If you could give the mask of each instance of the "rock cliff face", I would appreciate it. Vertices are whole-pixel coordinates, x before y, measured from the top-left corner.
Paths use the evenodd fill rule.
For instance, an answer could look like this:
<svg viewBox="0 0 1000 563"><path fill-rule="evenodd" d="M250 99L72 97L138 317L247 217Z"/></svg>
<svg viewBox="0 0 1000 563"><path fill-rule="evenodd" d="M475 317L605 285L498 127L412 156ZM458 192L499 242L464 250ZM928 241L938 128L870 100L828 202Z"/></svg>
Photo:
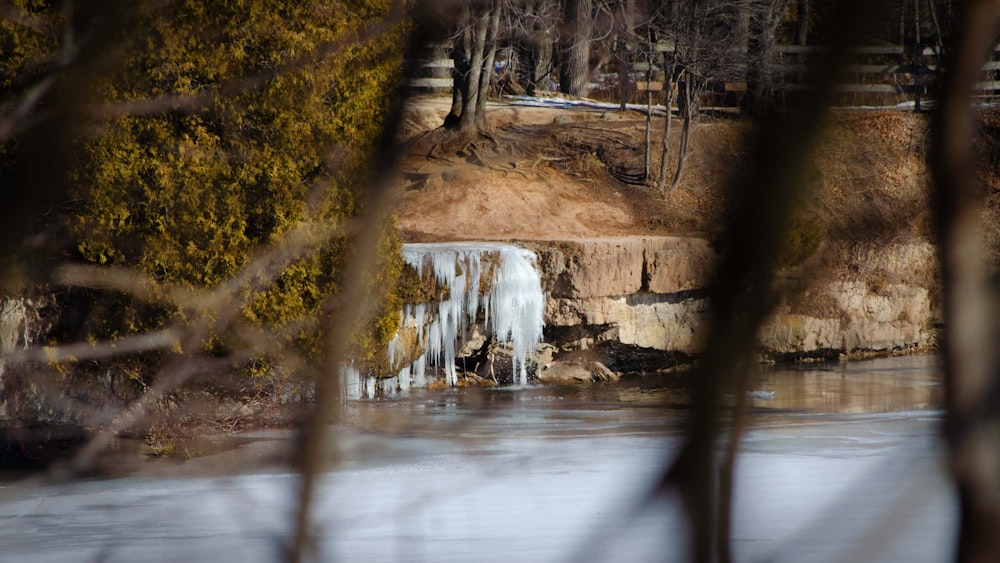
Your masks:
<svg viewBox="0 0 1000 563"><path fill-rule="evenodd" d="M763 349L770 354L790 356L877 351L923 346L930 341L932 322L928 289L904 284L889 285L874 293L866 282L830 282L820 289L836 302L838 315L830 317L790 312L787 304L783 304L761 331L760 339Z"/></svg>
<svg viewBox="0 0 1000 563"><path fill-rule="evenodd" d="M538 253L544 288L548 296L545 317L548 341L564 352L598 345L625 346L633 353L651 350L693 355L703 349L702 328L707 310L705 286L716 256L705 239L680 237L625 237L528 244ZM829 251L824 268L799 268L813 274L808 280L802 272L783 272L781 283L794 289L762 328L760 338L762 353L775 358L823 357L924 346L931 342L933 319L930 282L934 256L932 247L924 242Z"/></svg>
<svg viewBox="0 0 1000 563"><path fill-rule="evenodd" d="M623 237L571 241L535 247L542 271L543 287L548 296L545 317L546 326L556 333L579 335L578 344L584 348L594 341L613 341L625 345L690 354L697 352L700 347L698 332L705 310L703 286L711 271L714 255L704 239L676 237Z"/></svg>
<svg viewBox="0 0 1000 563"><path fill-rule="evenodd" d="M766 353L778 356L826 355L922 347L933 343L935 316L933 304L933 273L936 266L934 248L926 242L843 249L832 268L806 283L798 295L780 304L760 334L761 344Z"/></svg>
<svg viewBox="0 0 1000 563"><path fill-rule="evenodd" d="M707 240L693 237L646 236L524 242L537 255L544 297L544 341L534 376L544 380L607 380L629 371L653 371L686 362L704 350L704 329L708 307L706 285L717 257ZM925 346L933 342L934 249L928 244L916 242L908 244L824 247L804 265L780 273L778 281L786 296L759 332L762 353L780 359L835 356ZM0 299L0 353L34 346L53 322L54 306L25 299ZM55 409L34 384L6 371L0 354L0 425L11 420L58 423L71 422L65 410ZM493 370L509 364L510 350L490 344L482 333L464 334L460 365L486 379L504 379ZM390 353L394 370L400 370L426 351L427 339L413 323L405 326Z"/></svg>

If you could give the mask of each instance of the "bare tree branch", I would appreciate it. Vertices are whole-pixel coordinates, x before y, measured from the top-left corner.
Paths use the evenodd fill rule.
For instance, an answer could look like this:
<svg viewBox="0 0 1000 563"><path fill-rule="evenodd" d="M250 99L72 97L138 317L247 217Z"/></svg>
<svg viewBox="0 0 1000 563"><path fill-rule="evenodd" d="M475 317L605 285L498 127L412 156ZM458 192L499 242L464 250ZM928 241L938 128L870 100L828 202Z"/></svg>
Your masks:
<svg viewBox="0 0 1000 563"><path fill-rule="evenodd" d="M974 134L969 108L973 86L979 79L983 62L996 46L1000 32L1000 3L984 0L973 0L966 3L955 45L948 62L942 98L934 119L931 157L940 258L944 283L945 335L944 353L948 411L945 433L952 453L951 466L958 489L962 517L956 561L982 563L1000 559L1000 443L1000 360L996 345L1000 332L1000 298L993 275L986 268L975 161L971 144Z"/></svg>
<svg viewBox="0 0 1000 563"><path fill-rule="evenodd" d="M392 99L394 100L377 148L380 159L379 167L372 172L366 196L361 230L356 239L347 264L353 264L340 293L343 303L334 322L329 327L326 344L326 373L321 373L316 382L315 402L301 427L300 450L301 477L296 511L293 522L293 536L286 555L288 563L300 563L315 555L316 541L314 534L313 517L319 474L330 462L332 445L327 436L327 426L333 417L342 398L342 384L339 370L347 358L348 346L356 330L367 316L372 305L365 297L367 280L378 265L378 238L389 206L391 177L399 149L396 139L405 96L401 84ZM411 35L409 52L413 52L415 46L427 40L428 31L418 27ZM401 9L402 2L396 2L395 9ZM418 64L411 59L409 65Z"/></svg>
<svg viewBox="0 0 1000 563"><path fill-rule="evenodd" d="M750 145L753 149L749 170L731 180L727 230L723 238L722 255L709 285L711 306L707 329L708 348L692 377L694 407L689 429L679 454L665 472L655 491L661 493L673 488L680 494L691 526L692 558L696 563L710 563L727 557L730 538L726 537L730 515L730 496L723 493L730 485L734 463L728 462L720 469L717 459L716 442L723 424L720 418L720 397L725 390L735 393L745 393L745 367L755 349L758 329L776 302L773 280L777 255L784 229L794 208L797 192L806 184L802 179L805 164L820 132L823 117L833 98L833 91L850 45L856 40L857 28L851 24L857 14L869 11L859 0L840 6L836 23L840 31L822 66L824 72L799 109L787 115L770 115L756 123ZM729 440L739 440L738 433L732 432Z"/></svg>

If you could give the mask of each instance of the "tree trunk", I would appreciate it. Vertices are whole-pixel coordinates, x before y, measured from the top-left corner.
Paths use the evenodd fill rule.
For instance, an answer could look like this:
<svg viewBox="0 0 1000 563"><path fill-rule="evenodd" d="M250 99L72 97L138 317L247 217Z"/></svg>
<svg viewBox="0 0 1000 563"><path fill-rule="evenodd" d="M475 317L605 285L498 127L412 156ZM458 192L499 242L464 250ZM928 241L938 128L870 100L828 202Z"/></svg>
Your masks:
<svg viewBox="0 0 1000 563"><path fill-rule="evenodd" d="M537 57L538 45L535 31L536 27L533 23L537 16L537 1L528 0L524 3L523 14L524 27L523 32L516 40L516 50L518 61L518 70L517 77L520 84L529 96L533 96L535 92L535 84L534 80Z"/></svg>
<svg viewBox="0 0 1000 563"><path fill-rule="evenodd" d="M484 47L485 55L480 76L479 93L475 108L475 119L477 123L477 127L483 125L486 119L485 110L489 93L489 89L494 73L494 69L496 50L496 40L498 32L500 15L499 7L494 4L490 18L489 27Z"/></svg>
<svg viewBox="0 0 1000 563"><path fill-rule="evenodd" d="M669 190L672 193L679 185L689 152L689 143L691 128L694 116L697 110L696 103L697 102L693 95L691 84L690 75L684 82L682 115L683 113L683 121L677 165L674 177Z"/></svg>
<svg viewBox="0 0 1000 563"><path fill-rule="evenodd" d="M478 127L476 119L476 111L479 95L486 95L480 91L480 79L482 74L485 55L486 41L491 19L491 11L487 9L474 18L472 26L472 47L470 59L470 68L467 74L467 90L463 102L463 109L459 122L459 130L467 133L476 131Z"/></svg>
<svg viewBox="0 0 1000 563"><path fill-rule="evenodd" d="M520 57L523 61L523 68L521 76L522 85L529 96L536 95L537 89L547 89L547 79L552 69L553 43L555 35L555 21L551 13L551 7L547 4L553 0L526 2L525 14L526 26L524 31L525 35L519 42L518 51Z"/></svg>
<svg viewBox="0 0 1000 563"><path fill-rule="evenodd" d="M619 77L620 111L623 112L627 109L627 105L630 92L631 80L630 81L631 69L630 45L632 45L635 38L634 31L635 26L634 22L635 0L626 0L622 3L618 37L615 42Z"/></svg>
<svg viewBox="0 0 1000 563"><path fill-rule="evenodd" d="M619 81L619 111L623 112L627 110L628 93L630 81L630 77L627 45L620 35L615 41L615 56L617 64L618 77Z"/></svg>
<svg viewBox="0 0 1000 563"><path fill-rule="evenodd" d="M519 39L517 43L518 69L518 79L528 96L534 96L536 91L536 77L539 54L539 46L535 38L533 37L534 33L528 33L532 30L526 30L525 36ZM528 12L525 17L531 17L532 13Z"/></svg>
<svg viewBox="0 0 1000 563"><path fill-rule="evenodd" d="M901 46L906 44L906 15L907 9L905 4L899 5L899 30L898 28L899 36L898 42Z"/></svg>
<svg viewBox="0 0 1000 563"><path fill-rule="evenodd" d="M645 130L644 149L644 166L643 171L644 181L647 182L650 180L651 132L652 110L652 92L647 85L646 95L647 106ZM669 111L667 119L669 123ZM647 75L647 83L648 85L648 73Z"/></svg>
<svg viewBox="0 0 1000 563"><path fill-rule="evenodd" d="M564 41L563 54L563 59L560 66L560 90L565 93L576 96L585 96L588 92L590 43L592 32L592 9L591 0L564 0L564 14L568 35Z"/></svg>
<svg viewBox="0 0 1000 563"><path fill-rule="evenodd" d="M471 36L471 29L467 24L455 38L450 54L453 64L452 74L453 80L451 108L443 123L446 128L454 128L458 126L463 112L463 105L468 92L468 76L470 68ZM463 20L469 20L469 8L465 7Z"/></svg>
<svg viewBox="0 0 1000 563"><path fill-rule="evenodd" d="M540 30L537 35L544 35L539 42L522 47L523 56L526 62L523 87L529 96L535 96L538 90L544 90L548 88L549 78L552 68L553 46L548 33Z"/></svg>
<svg viewBox="0 0 1000 563"><path fill-rule="evenodd" d="M779 15L771 12L769 8L763 8L761 12L750 18L747 40L747 89L742 108L744 113L753 116L760 116L770 112L775 104L773 85L774 49L774 36Z"/></svg>
<svg viewBox="0 0 1000 563"><path fill-rule="evenodd" d="M661 159L657 185L661 191L665 191L667 172L667 166L669 159L669 139L671 128L672 118L671 109L674 99L674 94L677 84L673 79L673 69L671 64L671 68L666 69L666 76L664 80L665 100L665 106L666 112L662 142Z"/></svg>
<svg viewBox="0 0 1000 563"><path fill-rule="evenodd" d="M797 33L797 38L798 44L803 46L807 45L810 14L810 0L797 0L797 22L798 26Z"/></svg>
<svg viewBox="0 0 1000 563"><path fill-rule="evenodd" d="M944 37L943 29L941 27L934 1L935 0L927 0L929 13L931 20L932 27L934 38L934 43L940 53L943 47Z"/></svg>
<svg viewBox="0 0 1000 563"><path fill-rule="evenodd" d="M544 89L548 89L551 82L549 78L553 68L553 57L554 51L552 34L546 33L545 35L537 46L537 57L533 71L533 88L540 86Z"/></svg>

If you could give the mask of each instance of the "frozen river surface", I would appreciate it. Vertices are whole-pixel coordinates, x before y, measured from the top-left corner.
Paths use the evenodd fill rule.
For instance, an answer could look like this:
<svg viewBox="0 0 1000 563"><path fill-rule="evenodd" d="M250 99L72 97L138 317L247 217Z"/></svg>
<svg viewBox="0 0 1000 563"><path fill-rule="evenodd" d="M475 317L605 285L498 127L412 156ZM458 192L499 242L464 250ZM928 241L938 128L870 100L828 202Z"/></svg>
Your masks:
<svg viewBox="0 0 1000 563"><path fill-rule="evenodd" d="M352 426L336 428L341 462L325 476L318 511L318 561L480 562L683 561L686 531L675 498L645 504L645 494L679 444L678 424L684 409L664 409L662 403L684 402L673 391L645 382L580 388L431 391L395 401L351 405ZM938 388L933 358L905 358L850 364L823 370L765 373L758 383L754 425L747 435L737 469L733 538L737 561L874 561L943 562L952 558L957 506L941 464L942 447L936 435L942 414L933 407ZM270 471L233 476L174 479L132 477L35 488L7 485L0 503L0 561L78 562L189 561L279 562L295 500L296 474ZM895 395L889 402L873 402L872 395Z"/></svg>

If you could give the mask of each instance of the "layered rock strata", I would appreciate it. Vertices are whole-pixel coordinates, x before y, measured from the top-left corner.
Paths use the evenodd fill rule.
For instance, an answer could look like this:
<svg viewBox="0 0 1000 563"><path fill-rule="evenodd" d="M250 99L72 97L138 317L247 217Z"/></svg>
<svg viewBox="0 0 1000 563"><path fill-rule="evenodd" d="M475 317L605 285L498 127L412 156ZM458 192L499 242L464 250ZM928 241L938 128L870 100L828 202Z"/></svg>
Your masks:
<svg viewBox="0 0 1000 563"><path fill-rule="evenodd" d="M625 237L528 244L538 253L544 288L548 296L545 314L548 341L563 350L582 349L601 344L695 355L703 349L704 337L701 332L707 311L706 284L716 257L707 240L688 237ZM934 319L930 287L935 254L929 243L914 243L827 251L823 268L812 264L782 273L782 283L791 289L759 334L762 353L773 358L825 357L927 346L932 340Z"/></svg>
<svg viewBox="0 0 1000 563"><path fill-rule="evenodd" d="M552 332L578 335L576 344L582 347L608 340L625 345L693 354L702 348L698 331L705 314L704 285L711 272L714 255L705 239L677 237L625 237L571 241L536 246L544 287L547 294L545 322Z"/></svg>

